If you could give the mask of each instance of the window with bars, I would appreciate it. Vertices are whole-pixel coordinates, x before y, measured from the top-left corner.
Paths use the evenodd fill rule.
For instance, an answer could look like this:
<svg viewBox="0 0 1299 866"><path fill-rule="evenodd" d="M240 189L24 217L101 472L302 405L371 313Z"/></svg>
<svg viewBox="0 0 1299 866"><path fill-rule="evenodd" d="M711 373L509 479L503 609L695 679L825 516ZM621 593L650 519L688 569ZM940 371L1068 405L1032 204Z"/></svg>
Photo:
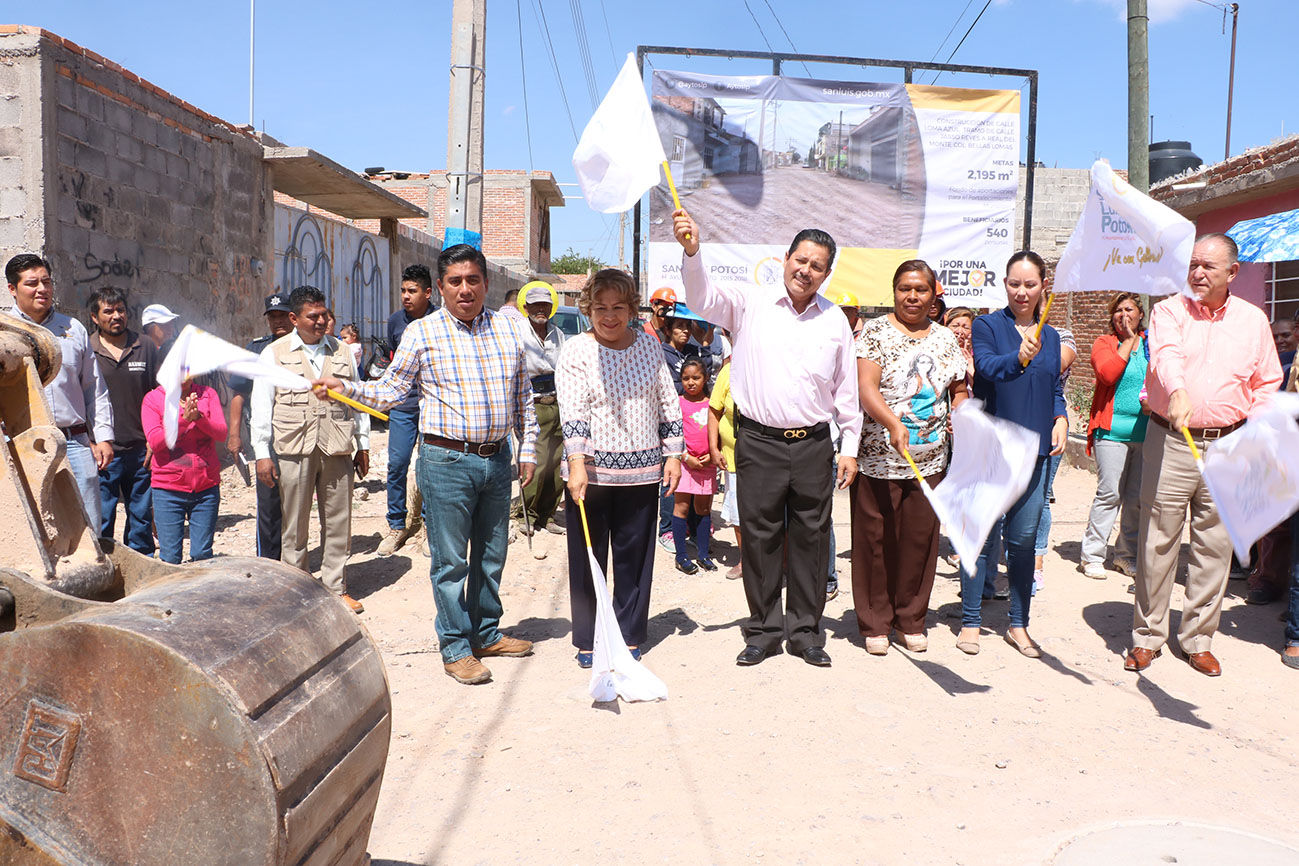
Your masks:
<svg viewBox="0 0 1299 866"><path fill-rule="evenodd" d="M686 139L682 136L673 135L672 142L671 152L669 156L669 160L675 162L680 162L684 160L684 155Z"/></svg>
<svg viewBox="0 0 1299 866"><path fill-rule="evenodd" d="M1265 309L1271 322L1280 318L1293 318L1299 310L1299 261L1274 262L1269 268L1265 286Z"/></svg>

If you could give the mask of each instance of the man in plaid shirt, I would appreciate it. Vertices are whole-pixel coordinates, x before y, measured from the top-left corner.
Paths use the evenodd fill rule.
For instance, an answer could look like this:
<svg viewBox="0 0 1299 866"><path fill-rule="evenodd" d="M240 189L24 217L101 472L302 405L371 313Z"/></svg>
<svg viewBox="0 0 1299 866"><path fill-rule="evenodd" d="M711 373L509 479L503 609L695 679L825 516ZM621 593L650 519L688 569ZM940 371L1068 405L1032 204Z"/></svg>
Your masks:
<svg viewBox="0 0 1299 866"><path fill-rule="evenodd" d="M488 286L485 256L475 248L462 244L447 248L439 255L437 283L443 306L409 325L382 379L362 383L326 378L313 382L379 408L396 405L415 387L420 388L420 446L417 479L424 503L431 557L430 574L438 612L436 626L445 672L459 682L476 685L492 678L481 657L531 655L532 643L500 634L498 627L502 613L499 586L506 555L512 478L511 428L520 439L519 478L525 486L534 476L537 425L523 343L514 325L501 313L483 308ZM316 394L328 399L319 386Z"/></svg>

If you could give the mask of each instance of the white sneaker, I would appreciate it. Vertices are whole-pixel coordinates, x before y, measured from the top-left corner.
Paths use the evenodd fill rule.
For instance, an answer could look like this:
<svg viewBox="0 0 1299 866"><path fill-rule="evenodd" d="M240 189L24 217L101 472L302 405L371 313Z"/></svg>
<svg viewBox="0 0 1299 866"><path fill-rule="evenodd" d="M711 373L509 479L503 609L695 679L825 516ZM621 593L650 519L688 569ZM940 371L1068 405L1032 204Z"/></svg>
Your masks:
<svg viewBox="0 0 1299 866"><path fill-rule="evenodd" d="M1082 571L1085 576L1092 579L1102 580L1107 578L1107 573L1102 563L1098 562L1089 562L1083 564Z"/></svg>

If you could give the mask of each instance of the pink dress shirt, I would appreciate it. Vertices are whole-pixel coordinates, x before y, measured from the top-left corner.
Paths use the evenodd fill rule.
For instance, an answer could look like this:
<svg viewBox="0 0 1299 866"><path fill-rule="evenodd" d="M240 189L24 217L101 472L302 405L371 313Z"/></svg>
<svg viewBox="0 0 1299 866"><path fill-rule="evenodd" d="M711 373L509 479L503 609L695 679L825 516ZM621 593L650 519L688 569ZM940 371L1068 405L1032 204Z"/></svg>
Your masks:
<svg viewBox="0 0 1299 866"><path fill-rule="evenodd" d="M1244 419L1269 401L1281 383L1281 367L1267 317L1259 307L1230 295L1224 305L1215 312L1183 294L1156 303L1151 313L1149 331L1150 364L1146 381L1148 405L1152 411L1167 419L1171 393L1185 388L1193 406L1189 426L1199 428L1224 427Z"/></svg>
<svg viewBox="0 0 1299 866"><path fill-rule="evenodd" d="M702 261L702 249L694 256L682 255L682 271L686 300L690 309L731 333L733 342L731 388L737 411L763 425L786 428L808 426L833 421L842 433L839 454L856 458L862 426L853 335L845 315L828 299L818 293L801 314L797 313L784 287L755 287L740 291L732 287L716 287L709 280Z"/></svg>

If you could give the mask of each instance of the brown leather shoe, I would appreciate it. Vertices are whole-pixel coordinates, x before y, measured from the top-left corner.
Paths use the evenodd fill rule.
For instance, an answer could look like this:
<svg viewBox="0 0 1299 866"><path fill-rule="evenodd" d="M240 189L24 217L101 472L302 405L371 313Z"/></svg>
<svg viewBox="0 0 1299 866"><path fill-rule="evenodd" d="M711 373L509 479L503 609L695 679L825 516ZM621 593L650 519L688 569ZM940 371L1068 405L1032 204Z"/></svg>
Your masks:
<svg viewBox="0 0 1299 866"><path fill-rule="evenodd" d="M1221 675L1221 667L1218 661L1210 651L1191 653L1187 655L1187 660L1191 667L1197 671L1207 676L1216 677Z"/></svg>
<svg viewBox="0 0 1299 866"><path fill-rule="evenodd" d="M1139 672L1148 668L1154 658L1158 658L1162 654L1162 650L1151 650L1141 647L1135 647L1130 649L1124 661L1124 670L1132 672Z"/></svg>
<svg viewBox="0 0 1299 866"><path fill-rule="evenodd" d="M347 594L342 594L340 597L349 607L354 613L359 614L364 612L364 606L358 601Z"/></svg>
<svg viewBox="0 0 1299 866"><path fill-rule="evenodd" d="M490 681L492 672L474 656L469 656L448 664L444 664L444 671L459 683L466 684L478 684Z"/></svg>
<svg viewBox="0 0 1299 866"><path fill-rule="evenodd" d="M523 657L531 655L533 651L533 646L532 642L503 635L500 639L492 645L475 650L474 655L480 658L489 657Z"/></svg>

